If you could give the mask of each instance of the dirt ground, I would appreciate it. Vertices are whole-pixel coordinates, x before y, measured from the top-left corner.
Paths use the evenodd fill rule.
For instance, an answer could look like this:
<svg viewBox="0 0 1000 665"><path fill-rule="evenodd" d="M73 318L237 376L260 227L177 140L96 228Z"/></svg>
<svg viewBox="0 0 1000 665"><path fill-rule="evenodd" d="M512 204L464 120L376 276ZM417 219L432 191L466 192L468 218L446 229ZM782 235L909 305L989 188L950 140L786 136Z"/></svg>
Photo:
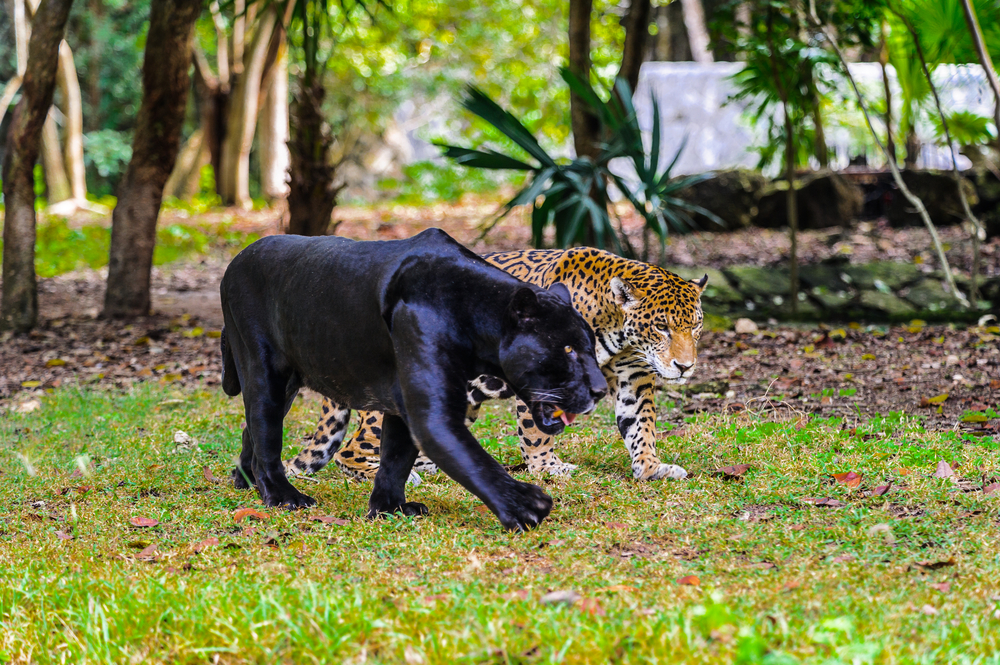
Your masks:
<svg viewBox="0 0 1000 665"><path fill-rule="evenodd" d="M689 386L664 386L668 398L680 406L661 415L675 421L694 412L773 407L854 419L895 411L925 416L928 427L986 434L1000 428L1000 421L973 417L962 423L963 414L1000 409L1000 332L995 321L971 327L911 325L888 327L857 322L843 328L781 326L758 320L759 333L740 335L731 330L708 331L701 341L699 368ZM42 325L29 335L0 337L0 408L24 408L39 392L70 383L127 386L137 381L215 385L219 379L218 333L222 324L217 286L231 256L219 254L182 261L153 269L153 316L125 323L98 319L103 297L105 270L82 270L39 281ZM479 252L527 247L529 240L526 221L516 214L500 223L484 241L475 242L481 224L495 213L498 204L493 201L420 207L337 208L338 234L361 239L404 238L431 226L439 226ZM890 229L886 224L864 223L845 232L838 229L804 233L799 246L804 263L840 255L859 261L891 260L935 264L923 229ZM742 264L775 265L787 252L787 236L779 231L753 230L734 234L700 234L672 238L667 247L667 265L729 266ZM202 224L229 222L262 235L278 231L278 212L266 211L239 215L224 211L189 220ZM1000 238L983 248L984 275L1000 274ZM941 229L957 260L963 241L960 228ZM173 212L160 223L184 222L186 215Z"/></svg>

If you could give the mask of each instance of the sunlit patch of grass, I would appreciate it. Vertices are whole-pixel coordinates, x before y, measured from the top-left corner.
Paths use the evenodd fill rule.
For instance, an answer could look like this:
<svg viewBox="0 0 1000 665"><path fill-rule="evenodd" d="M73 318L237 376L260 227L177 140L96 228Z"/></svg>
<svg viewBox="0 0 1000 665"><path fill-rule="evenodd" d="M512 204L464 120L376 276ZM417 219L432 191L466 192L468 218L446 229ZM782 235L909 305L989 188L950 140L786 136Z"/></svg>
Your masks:
<svg viewBox="0 0 1000 665"><path fill-rule="evenodd" d="M70 226L65 218L48 218L38 225L35 264L37 276L46 278L81 268L97 269L108 264L111 232L110 228L99 224L89 224L81 226ZM212 250L225 251L233 254L259 238L256 234L233 230L230 223L208 225L171 224L157 228L157 241L154 251L154 265L166 264L186 256L203 254Z"/></svg>
<svg viewBox="0 0 1000 665"><path fill-rule="evenodd" d="M128 392L64 388L46 396L35 413L3 415L0 431L0 662L215 662L533 663L646 662L1000 662L998 499L981 492L981 479L1000 475L996 440L924 432L919 421L900 414L864 423L806 418L781 410L693 418L681 428L661 429L660 455L687 468L693 476L681 482L635 483L608 404L560 437L558 455L580 467L572 478L537 479L557 501L551 517L529 534L507 534L475 498L442 474L430 475L408 495L430 506L429 517L363 520L370 485L346 481L334 467L296 485L319 500L319 508L295 513L263 508L254 495L210 479L227 477L239 444L242 402L212 390L174 391L144 384ZM511 404L486 406L474 432L505 463L519 462ZM296 400L286 421L288 455L313 428L318 404L312 396ZM978 486L932 477L937 460L960 463L956 473ZM573 605L541 604L551 590L572 590L583 598ZM849 470L863 475L859 488L848 488L829 477ZM742 477L727 480L715 468L742 463L752 466ZM270 517L235 522L234 511L242 507L257 507ZM813 507L802 498L836 498L843 508ZM154 528L133 527L133 516L158 520ZM174 443L178 429L195 438L194 446ZM346 524L315 522L314 516L335 516ZM892 482L888 494L874 497L872 488ZM677 584L684 576L697 576L698 586Z"/></svg>

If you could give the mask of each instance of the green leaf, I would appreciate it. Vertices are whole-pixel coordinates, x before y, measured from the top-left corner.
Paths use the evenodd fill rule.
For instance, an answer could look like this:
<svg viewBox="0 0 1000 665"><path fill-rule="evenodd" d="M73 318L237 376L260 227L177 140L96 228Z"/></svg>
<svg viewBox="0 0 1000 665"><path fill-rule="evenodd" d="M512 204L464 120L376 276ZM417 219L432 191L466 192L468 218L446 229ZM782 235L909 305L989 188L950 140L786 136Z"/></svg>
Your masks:
<svg viewBox="0 0 1000 665"><path fill-rule="evenodd" d="M523 170L534 170L535 167L514 158L492 150L477 150L448 145L440 143L435 143L442 149L444 156L463 166L488 169Z"/></svg>
<svg viewBox="0 0 1000 665"><path fill-rule="evenodd" d="M542 166L556 166L555 162L541 147L528 129L510 113L505 111L487 95L476 87L469 85L467 89L467 96L462 105L471 112L477 115L500 131L533 157L539 161Z"/></svg>

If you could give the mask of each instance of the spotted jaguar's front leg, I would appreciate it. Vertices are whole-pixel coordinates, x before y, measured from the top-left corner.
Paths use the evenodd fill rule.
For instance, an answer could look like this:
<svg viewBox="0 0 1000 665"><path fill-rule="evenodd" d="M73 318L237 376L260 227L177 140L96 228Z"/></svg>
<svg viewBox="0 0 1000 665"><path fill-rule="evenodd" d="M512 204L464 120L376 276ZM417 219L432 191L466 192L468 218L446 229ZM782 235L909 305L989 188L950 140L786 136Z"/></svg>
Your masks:
<svg viewBox="0 0 1000 665"><path fill-rule="evenodd" d="M662 463L657 456L655 444L655 429L656 415L653 397L655 384L654 374L646 369L647 365L638 360L622 359L613 361L603 369L611 391L615 397L616 422L632 461L633 477L638 480L680 479L687 476L687 472L680 466Z"/></svg>
<svg viewBox="0 0 1000 665"><path fill-rule="evenodd" d="M536 427L528 406L518 398L516 407L518 427L517 431L520 448L523 460L527 465L529 473L536 475L546 474L560 476L570 476L578 466L561 461L554 451L554 436L543 433Z"/></svg>

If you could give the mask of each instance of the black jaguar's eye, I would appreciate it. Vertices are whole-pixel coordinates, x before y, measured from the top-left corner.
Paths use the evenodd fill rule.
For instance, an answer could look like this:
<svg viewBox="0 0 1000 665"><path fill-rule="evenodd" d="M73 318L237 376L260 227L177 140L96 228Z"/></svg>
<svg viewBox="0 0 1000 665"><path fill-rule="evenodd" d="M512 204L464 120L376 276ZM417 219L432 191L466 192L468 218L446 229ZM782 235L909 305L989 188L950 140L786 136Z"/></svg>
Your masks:
<svg viewBox="0 0 1000 665"><path fill-rule="evenodd" d="M574 352L574 348L568 345L564 347L564 349L565 353L570 354Z"/></svg>

